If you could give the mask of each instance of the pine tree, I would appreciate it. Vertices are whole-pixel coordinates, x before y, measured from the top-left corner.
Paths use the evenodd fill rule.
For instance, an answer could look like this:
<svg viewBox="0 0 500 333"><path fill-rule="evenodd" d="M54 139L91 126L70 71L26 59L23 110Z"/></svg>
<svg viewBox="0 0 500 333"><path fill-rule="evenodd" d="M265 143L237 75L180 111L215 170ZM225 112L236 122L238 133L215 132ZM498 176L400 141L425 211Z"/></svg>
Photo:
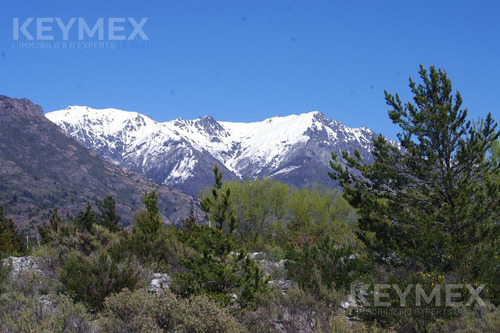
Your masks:
<svg viewBox="0 0 500 333"><path fill-rule="evenodd" d="M0 204L0 257L8 255L14 254L20 250L20 238L16 227L14 223L11 219L6 217L4 213L4 207Z"/></svg>
<svg viewBox="0 0 500 333"><path fill-rule="evenodd" d="M146 210L141 212L136 215L135 220L134 231L137 232L139 231L146 235L157 235L159 231L163 225L157 204L159 199L157 194L154 190L150 192L143 195L142 200L146 207Z"/></svg>
<svg viewBox="0 0 500 333"><path fill-rule="evenodd" d="M41 238L42 243L48 243L52 241L54 236L58 231L62 224L62 222L61 218L58 213L58 210L57 205L52 212L50 217L49 218L49 223L42 226L37 226L38 232Z"/></svg>
<svg viewBox="0 0 500 333"><path fill-rule="evenodd" d="M385 93L386 102L390 107L389 118L402 129L398 135L401 145L401 149L391 144L381 136L374 140L373 154L375 162L369 166L362 161L359 152L350 157L345 151L342 155L348 165L344 168L333 154L331 164L335 172L329 175L338 180L343 188L345 197L358 211L359 217L360 237L376 256L394 264L399 263L426 269L438 268L443 271L457 269L473 262L472 256L485 244L499 238L498 218L500 214L498 178L500 170L499 163L492 163L487 154L500 135L496 129L497 125L489 114L479 127L467 120L467 109L461 109L462 98L459 92L453 93L451 82L444 71L430 67L430 74L421 65L419 74L424 84L416 84L410 77L410 88L414 96L412 102L402 103L399 96Z"/></svg>
<svg viewBox="0 0 500 333"><path fill-rule="evenodd" d="M91 231L93 225L98 223L99 220L96 212L94 212L89 202L87 202L87 205L85 211L80 211L76 217L75 216L74 222L77 227L80 231Z"/></svg>
<svg viewBox="0 0 500 333"><path fill-rule="evenodd" d="M120 218L116 211L116 204L114 199L112 195L107 195L103 200L99 202L98 207L101 214L99 223L113 232L121 231L120 225L119 227Z"/></svg>
<svg viewBox="0 0 500 333"><path fill-rule="evenodd" d="M189 216L189 217L184 220L183 223L183 227L187 229L189 229L193 227L193 226L197 224L197 220L195 216L194 217L194 213L193 209L190 209Z"/></svg>
<svg viewBox="0 0 500 333"><path fill-rule="evenodd" d="M224 190L222 182L222 173L219 169L217 163L213 169L215 179L215 183L214 183L211 195L204 198L200 202L202 210L206 213L207 220L214 223L217 228L222 231L227 231L230 236L237 226L237 219L230 201L230 188L228 187Z"/></svg>
<svg viewBox="0 0 500 333"><path fill-rule="evenodd" d="M184 221L184 226L179 235L180 240L196 251L196 255L181 258L181 263L188 271L178 276L176 282L177 293L184 297L194 295L205 294L219 302L226 305L236 303L243 308L253 301L256 293L266 292L268 281L254 260L250 258L244 249L238 249L230 237L237 224L235 215L230 200L230 191L228 187L225 191L222 185L222 174L216 164L214 170L215 181L211 197L207 196L201 200L202 209L206 214L208 220L216 224L216 228L205 225L199 225L192 211L189 218ZM232 296L236 294L236 299Z"/></svg>
<svg viewBox="0 0 500 333"><path fill-rule="evenodd" d="M253 301L256 293L266 293L268 280L256 262L250 258L244 249L238 249L229 236L225 235L221 229L198 224L195 217L192 215L185 221L184 226L179 235L180 240L195 250L197 254L180 258L182 264L188 271L177 276L173 289L183 297L204 294L225 305L237 304L241 307L246 307Z"/></svg>

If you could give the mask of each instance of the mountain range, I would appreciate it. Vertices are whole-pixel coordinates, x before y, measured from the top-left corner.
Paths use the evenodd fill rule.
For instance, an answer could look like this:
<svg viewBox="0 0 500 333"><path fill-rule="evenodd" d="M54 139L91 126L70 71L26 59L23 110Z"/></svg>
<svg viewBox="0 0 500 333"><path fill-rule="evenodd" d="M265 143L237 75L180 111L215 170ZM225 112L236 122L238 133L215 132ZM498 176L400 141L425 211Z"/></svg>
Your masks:
<svg viewBox="0 0 500 333"><path fill-rule="evenodd" d="M216 164L220 166L225 180L241 180L267 177L299 187L310 186L315 183L331 186L337 185L328 177L330 154L358 150L366 162L373 161L370 152L373 147L372 141L378 134L365 127L351 128L316 111L295 115L273 117L259 122L243 123L219 121L208 115L194 120L177 119L165 122L159 122L139 113L112 109L95 109L84 106L71 106L66 109L47 113L46 117L83 145L115 165L140 173L156 183L178 188L188 194L196 196L201 189L213 183L212 167Z"/></svg>
<svg viewBox="0 0 500 333"><path fill-rule="evenodd" d="M16 99L0 95L0 204L4 205L7 214L21 227L33 229L37 223L47 221L49 212L56 205L63 216L73 216L89 202L95 209L97 201L109 194L113 195L117 203L117 211L121 215L123 224L130 224L133 219L134 213L144 207L140 197L147 191L156 190L160 198L159 208L165 222L177 223L189 215L189 211L192 207L199 216L203 216L195 199L178 190L156 184L140 174L110 163L100 157L94 152L82 146L44 116L42 108L27 99Z"/></svg>

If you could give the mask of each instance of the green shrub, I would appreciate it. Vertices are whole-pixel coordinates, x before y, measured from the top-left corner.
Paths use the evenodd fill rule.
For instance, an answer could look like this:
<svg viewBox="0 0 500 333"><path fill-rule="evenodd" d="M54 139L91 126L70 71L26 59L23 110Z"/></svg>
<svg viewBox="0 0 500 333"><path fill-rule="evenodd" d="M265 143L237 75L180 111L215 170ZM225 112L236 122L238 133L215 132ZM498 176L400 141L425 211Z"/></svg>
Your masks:
<svg viewBox="0 0 500 333"><path fill-rule="evenodd" d="M395 331L391 329L385 329L381 328L375 324L369 325L361 322L353 321L349 321L343 313L332 316L328 324L329 328L326 332L335 333L349 333L353 332L360 333L394 333Z"/></svg>
<svg viewBox="0 0 500 333"><path fill-rule="evenodd" d="M9 292L0 296L0 331L5 333L24 332L37 332L44 333L59 332L64 333L69 332L74 333L95 332L95 328L90 316L83 305L79 304L74 304L71 300L64 296L57 296L45 297L44 299L34 296L27 296L17 292Z"/></svg>
<svg viewBox="0 0 500 333"><path fill-rule="evenodd" d="M51 244L47 247L56 249L58 260L60 260L69 252L75 250L86 256L91 256L105 248L109 247L119 242L120 237L118 234L112 233L106 228L98 225L93 225L89 231L85 230L81 231L73 224L60 226L58 231L54 236Z"/></svg>
<svg viewBox="0 0 500 333"><path fill-rule="evenodd" d="M125 290L120 293L106 298L105 308L98 319L103 332L151 332L202 333L245 332L244 327L239 324L227 309L222 308L206 297L198 296L187 299L180 299L170 292L166 291L159 294L150 294L142 290L134 291Z"/></svg>
<svg viewBox="0 0 500 333"><path fill-rule="evenodd" d="M60 285L57 280L55 281L49 277L36 270L28 269L26 270L22 270L18 272L11 273L12 277L10 279L6 289L9 291L13 291L18 292L24 295L35 296L39 296L46 295L50 293L55 293Z"/></svg>
<svg viewBox="0 0 500 333"><path fill-rule="evenodd" d="M9 274L11 270L11 265L4 261L0 259L0 295L4 290L5 286L7 283L7 279Z"/></svg>
<svg viewBox="0 0 500 333"><path fill-rule="evenodd" d="M362 273L364 266L362 260L357 257L352 249L345 247L338 247L336 240L326 235L315 241L311 239L304 239L303 241L297 242L292 246L287 256L289 260L285 265L290 279L294 280L302 287L310 290L318 296L322 294L321 290L326 288L328 290L336 289L341 290L347 290L350 286Z"/></svg>
<svg viewBox="0 0 500 333"><path fill-rule="evenodd" d="M122 240L120 245L111 250L113 253L114 258L118 258L131 255L135 256L144 264L148 266L156 272L175 272L180 270L179 257L185 255L187 250L185 246L177 239L177 232L174 227L163 227L154 235L149 235L137 230L131 233L123 233Z"/></svg>
<svg viewBox="0 0 500 333"><path fill-rule="evenodd" d="M105 298L111 294L119 292L125 288L132 290L138 288L141 276L141 271L136 262L132 259L117 262L111 259L108 253L104 251L91 258L85 256L75 251L71 251L64 259L61 268L60 280L63 285L64 290L76 301L84 303L90 310L95 311L102 309Z"/></svg>
<svg viewBox="0 0 500 333"><path fill-rule="evenodd" d="M247 309L243 312L240 312L241 320L250 331L255 332L320 332L328 329L328 322L330 318L337 309L330 306L325 302L316 299L314 295L301 288L297 284L293 284L285 293L275 287L271 288L268 295L258 295L255 309ZM340 297L336 302L340 302Z"/></svg>
<svg viewBox="0 0 500 333"><path fill-rule="evenodd" d="M191 298L178 301L178 306L173 313L173 331L180 333L216 333L225 332L232 333L245 332L244 327L237 322L227 309L222 308L205 296L195 296Z"/></svg>
<svg viewBox="0 0 500 333"><path fill-rule="evenodd" d="M129 332L129 333L140 332L162 332L157 322L156 315L158 307L158 300L156 296L143 290L138 290L133 292L125 288L123 291L117 294L110 295L105 301L104 311L99 315L99 325L104 332L114 333Z"/></svg>

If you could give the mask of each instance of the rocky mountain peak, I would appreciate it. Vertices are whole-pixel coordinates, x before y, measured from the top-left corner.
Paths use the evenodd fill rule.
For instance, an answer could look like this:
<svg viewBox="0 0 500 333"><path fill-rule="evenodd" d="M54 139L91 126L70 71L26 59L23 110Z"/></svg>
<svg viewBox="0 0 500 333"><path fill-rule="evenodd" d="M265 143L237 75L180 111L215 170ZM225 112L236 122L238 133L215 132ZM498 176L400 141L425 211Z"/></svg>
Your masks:
<svg viewBox="0 0 500 333"><path fill-rule="evenodd" d="M320 122L325 122L323 121L329 120L327 118L322 112L318 111L314 111L312 112L313 116L313 119Z"/></svg>
<svg viewBox="0 0 500 333"><path fill-rule="evenodd" d="M40 106L33 103L28 99L24 98L20 99L15 98L11 98L0 94L0 117L43 117L44 115L43 110Z"/></svg>
<svg viewBox="0 0 500 333"><path fill-rule="evenodd" d="M222 126L211 116L206 116L204 117L199 119L197 123L197 127L201 130L205 132L207 134L212 137L221 135L225 136L229 135L228 134Z"/></svg>
<svg viewBox="0 0 500 333"><path fill-rule="evenodd" d="M309 186L315 183L334 185L328 176L330 154L358 150L368 162L372 158L370 151L373 147L372 139L378 135L366 128L351 128L316 111L296 115L278 116L251 123L218 121L211 116L207 116L192 120L187 120L180 118L166 122L142 121L139 116L130 117L118 116L131 113L114 109L96 110L89 108L88 113L92 121L82 121L76 112L64 110L48 113L47 117L86 147L94 150L100 155L118 165L143 174L148 178L158 183L176 187L191 195L197 195L201 189L211 184L212 180L211 170L215 162L223 169L224 179L249 179L261 177L268 177L283 181L295 186Z"/></svg>

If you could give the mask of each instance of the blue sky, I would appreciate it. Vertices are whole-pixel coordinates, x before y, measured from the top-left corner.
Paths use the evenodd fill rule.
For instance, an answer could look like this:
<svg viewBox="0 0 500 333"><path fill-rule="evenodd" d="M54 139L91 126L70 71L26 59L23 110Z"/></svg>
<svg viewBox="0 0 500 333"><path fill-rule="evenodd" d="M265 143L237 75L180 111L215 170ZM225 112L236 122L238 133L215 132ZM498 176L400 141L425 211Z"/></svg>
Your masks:
<svg viewBox="0 0 500 333"><path fill-rule="evenodd" d="M226 121L254 121L273 116L320 110L329 117L354 127L365 126L394 139L397 130L388 118L383 91L399 92L404 101L411 97L408 92L408 77L417 78L419 64L446 69L455 87L461 92L471 117L476 118L490 112L499 120L500 100L497 96L500 91L500 4L496 1L331 1L210 0L120 1L80 1L0 0L0 94L16 97L27 97L48 111L65 108L69 105L86 105L96 108L112 107L144 113L161 122L179 117L189 119L207 115ZM13 36L13 19L18 18L21 25L28 18L58 18L67 23L72 17L81 18L90 26L99 18L133 18L138 22L143 18L148 18L142 29L149 39L144 43L138 35L132 42L139 42L140 49L122 48L125 44L113 49L19 49L18 41L25 41L23 34L17 42ZM54 22L49 24L54 30L43 33L54 36L54 42L63 41L59 27ZM78 42L76 25L70 31L67 42ZM36 22L26 28L31 34L36 35ZM131 33L132 26L125 22L124 35ZM87 36L83 41L90 42L98 40Z"/></svg>

